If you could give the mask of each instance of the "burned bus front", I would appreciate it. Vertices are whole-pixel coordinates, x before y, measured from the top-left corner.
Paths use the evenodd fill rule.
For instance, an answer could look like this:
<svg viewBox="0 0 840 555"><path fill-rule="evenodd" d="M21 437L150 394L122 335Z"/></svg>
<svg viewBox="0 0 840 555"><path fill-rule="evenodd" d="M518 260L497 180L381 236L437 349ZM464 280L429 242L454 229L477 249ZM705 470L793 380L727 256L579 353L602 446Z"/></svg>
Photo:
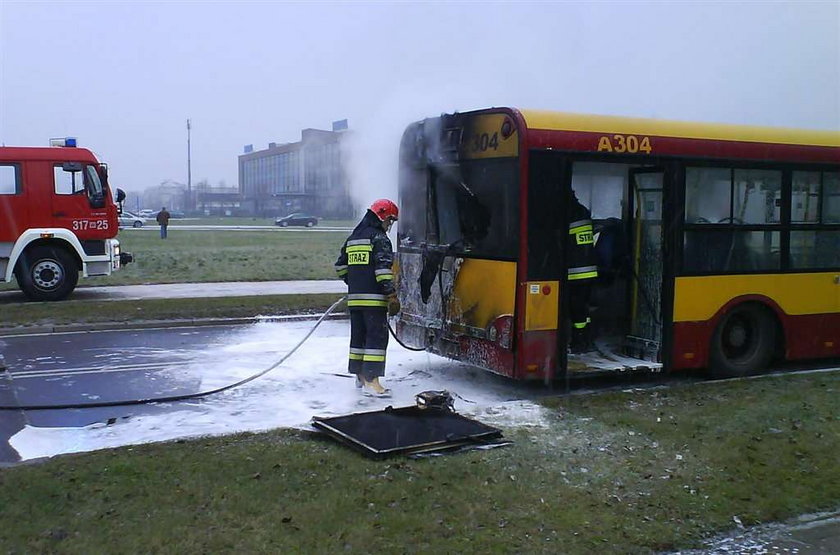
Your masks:
<svg viewBox="0 0 840 555"><path fill-rule="evenodd" d="M401 141L399 184L401 214L398 233L398 274L401 311L397 332L401 340L418 347L508 376L515 376L514 352L516 335L514 316L519 245L519 136L513 113L487 112L447 115L411 124Z"/></svg>

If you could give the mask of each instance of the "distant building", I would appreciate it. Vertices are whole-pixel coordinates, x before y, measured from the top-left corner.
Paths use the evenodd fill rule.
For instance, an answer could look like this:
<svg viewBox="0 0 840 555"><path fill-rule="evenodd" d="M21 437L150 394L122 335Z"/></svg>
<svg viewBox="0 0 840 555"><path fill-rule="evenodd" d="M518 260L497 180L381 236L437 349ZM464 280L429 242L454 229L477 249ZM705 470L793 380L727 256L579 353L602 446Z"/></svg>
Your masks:
<svg viewBox="0 0 840 555"><path fill-rule="evenodd" d="M186 185L182 183L171 180L165 180L160 185L148 188L142 193L142 200L143 208L158 210L164 205L170 210L185 210L186 205L185 201Z"/></svg>
<svg viewBox="0 0 840 555"><path fill-rule="evenodd" d="M194 185L193 195L195 199L195 211L197 215L214 216L224 216L243 215L241 208L241 196L238 188L234 187L228 187L224 182L220 182L217 186L212 186L205 180Z"/></svg>
<svg viewBox="0 0 840 555"><path fill-rule="evenodd" d="M304 212L321 217L342 219L355 217L356 211L350 198L348 181L342 161L340 143L346 135L347 121L342 120L333 124L333 131L313 129L303 129L300 142L282 144L270 143L266 150L253 150L252 145L247 145L239 159L239 189L242 199L241 209L253 215L263 217L286 215L293 212Z"/></svg>

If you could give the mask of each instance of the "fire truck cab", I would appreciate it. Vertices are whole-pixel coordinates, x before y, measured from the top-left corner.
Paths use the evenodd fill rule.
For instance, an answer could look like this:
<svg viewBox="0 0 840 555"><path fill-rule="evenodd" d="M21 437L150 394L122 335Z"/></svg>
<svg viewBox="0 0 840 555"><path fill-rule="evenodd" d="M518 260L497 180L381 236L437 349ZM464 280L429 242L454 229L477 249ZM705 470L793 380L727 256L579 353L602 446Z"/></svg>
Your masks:
<svg viewBox="0 0 840 555"><path fill-rule="evenodd" d="M108 185L107 167L99 162L90 150L76 147L75 139L51 140L52 147L0 147L0 281L10 281L14 277L27 298L38 301L55 301L65 299L75 288L80 274L84 277L108 275L133 259L129 253L122 253L117 239L119 206L125 194L117 188L115 200Z"/></svg>

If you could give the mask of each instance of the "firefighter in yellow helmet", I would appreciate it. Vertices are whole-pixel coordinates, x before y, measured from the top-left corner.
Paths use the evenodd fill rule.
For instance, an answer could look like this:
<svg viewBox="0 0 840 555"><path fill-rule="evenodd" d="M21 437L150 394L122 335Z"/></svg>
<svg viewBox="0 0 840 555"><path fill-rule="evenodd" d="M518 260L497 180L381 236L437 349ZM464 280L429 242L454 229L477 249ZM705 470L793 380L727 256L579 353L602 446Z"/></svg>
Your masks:
<svg viewBox="0 0 840 555"><path fill-rule="evenodd" d="M391 393L378 380L384 375L388 335L387 316L400 311L393 280L393 255L392 246L387 234L391 226L398 218L398 209L395 203L385 198L374 202L342 246L335 268L338 275L348 286L347 304L350 313L351 333L348 370L356 376L356 386L368 393L380 396L387 396Z"/></svg>

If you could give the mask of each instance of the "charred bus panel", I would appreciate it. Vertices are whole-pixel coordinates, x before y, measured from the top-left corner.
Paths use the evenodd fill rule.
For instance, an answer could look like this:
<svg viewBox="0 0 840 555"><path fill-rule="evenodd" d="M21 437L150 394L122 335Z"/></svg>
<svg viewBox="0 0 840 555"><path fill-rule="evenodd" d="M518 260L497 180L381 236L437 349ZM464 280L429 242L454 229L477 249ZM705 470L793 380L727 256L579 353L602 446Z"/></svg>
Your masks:
<svg viewBox="0 0 840 555"><path fill-rule="evenodd" d="M401 314L397 328L402 340L504 375L514 374L515 314L519 227L519 138L513 116L505 113L487 113L480 115L447 115L412 124L404 134L400 151L400 203L404 208L399 227L398 250Z"/></svg>

